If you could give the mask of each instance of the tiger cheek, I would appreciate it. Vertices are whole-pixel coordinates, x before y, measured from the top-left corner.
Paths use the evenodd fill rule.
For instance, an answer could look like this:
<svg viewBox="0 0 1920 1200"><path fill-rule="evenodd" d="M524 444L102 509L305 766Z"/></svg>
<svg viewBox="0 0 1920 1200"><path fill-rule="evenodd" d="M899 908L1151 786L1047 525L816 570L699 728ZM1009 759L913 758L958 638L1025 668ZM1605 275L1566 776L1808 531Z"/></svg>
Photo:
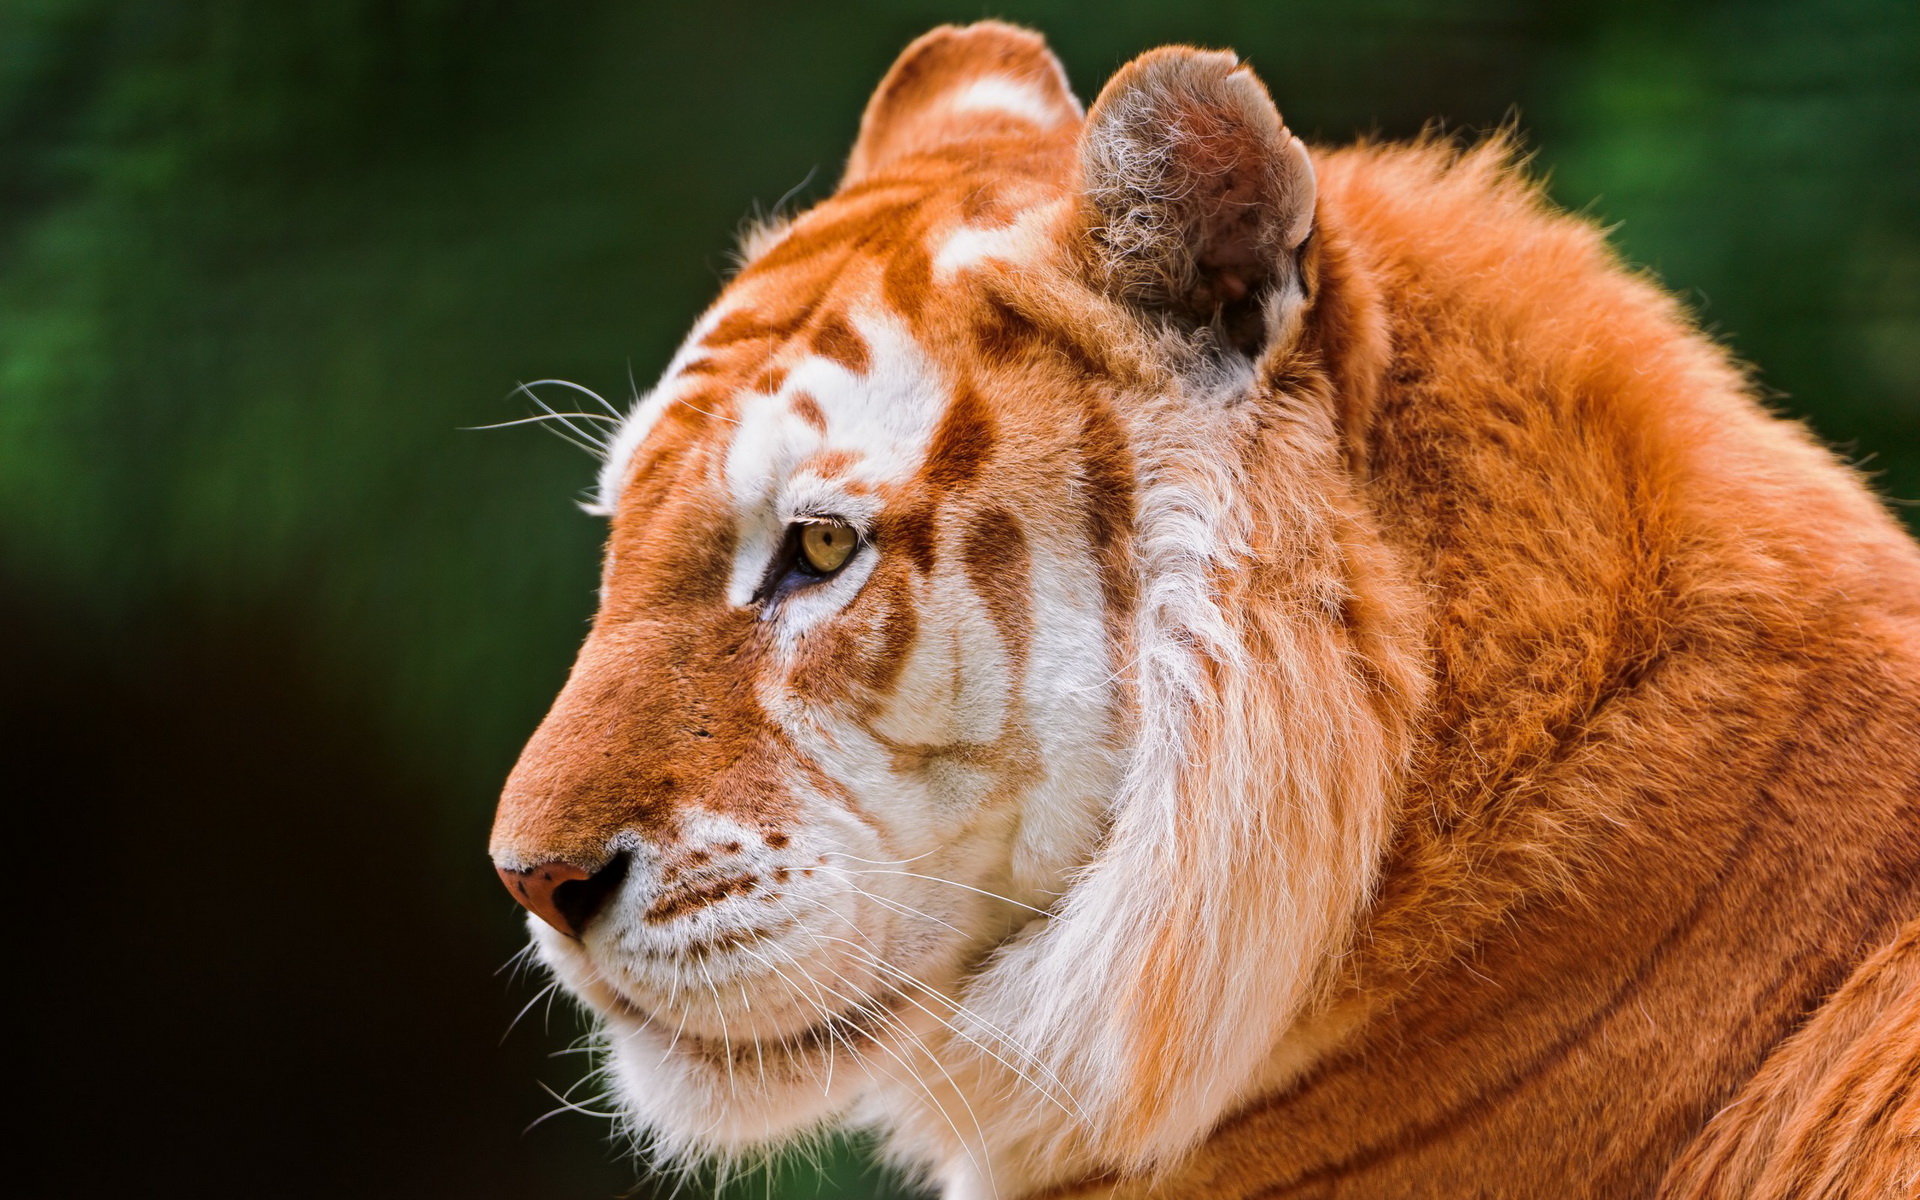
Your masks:
<svg viewBox="0 0 1920 1200"><path fill-rule="evenodd" d="M869 712L881 705L897 690L899 678L920 627L910 575L905 564L883 560L852 604L834 620L805 636L791 673L791 689L799 700L824 709Z"/></svg>

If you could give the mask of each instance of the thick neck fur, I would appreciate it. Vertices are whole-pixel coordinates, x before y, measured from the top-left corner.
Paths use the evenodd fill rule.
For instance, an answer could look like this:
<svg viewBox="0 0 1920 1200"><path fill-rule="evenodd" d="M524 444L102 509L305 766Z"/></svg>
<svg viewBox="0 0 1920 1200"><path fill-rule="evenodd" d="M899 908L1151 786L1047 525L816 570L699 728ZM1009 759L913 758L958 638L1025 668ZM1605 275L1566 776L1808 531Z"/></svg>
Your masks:
<svg viewBox="0 0 1920 1200"><path fill-rule="evenodd" d="M1621 270L1591 225L1548 213L1496 144L1460 157L1438 145L1325 155L1314 308L1298 360L1266 363L1269 389L1249 447L1239 537L1303 528L1299 495L1312 496L1319 569L1217 573L1214 611L1239 613L1238 645L1270 647L1302 624L1316 590L1342 614L1317 634L1365 686L1330 702L1276 676L1264 701L1299 716L1263 749L1324 780L1368 753L1384 769L1405 746L1412 765L1388 774L1377 839L1346 827L1344 849L1319 863L1377 880L1316 944L1335 965L1303 999L1276 1005L1263 1070L1217 1102L1198 1151L1128 1185L1089 1181L1051 1194L1265 1195L1642 1195L1829 991L1919 908L1920 553L1853 478L1797 429L1761 412L1740 375L1659 290ZM1366 704L1378 715L1367 747L1335 741ZM1222 751L1204 737L1186 747L1196 760ZM1342 778L1339 802L1370 792ZM1570 1160L1585 1190L1564 1191ZM1230 1031L1245 1052L1260 1036ZM1329 740L1306 737L1318 715Z"/></svg>
<svg viewBox="0 0 1920 1200"><path fill-rule="evenodd" d="M1018 1195L1023 1185L1109 1165L1153 1169L1177 1160L1256 1080L1286 1029L1322 1006L1329 973L1372 889L1426 679L1399 570L1361 508L1339 423L1339 379L1375 369L1379 340L1316 324L1237 372L1186 362L1095 297L1029 282L1007 296L1038 324L1070 324L1082 340L1094 329L1124 367L1113 372L1139 481L1135 542L1139 597L1121 658L1136 723L1107 838L1055 914L1000 949L963 995L974 1037L950 1039L929 1090L954 1094L948 1112L897 1107L887 1120L904 1161L942 1158L949 1195ZM1031 1061L1002 1062L1005 1045L1035 1048Z"/></svg>

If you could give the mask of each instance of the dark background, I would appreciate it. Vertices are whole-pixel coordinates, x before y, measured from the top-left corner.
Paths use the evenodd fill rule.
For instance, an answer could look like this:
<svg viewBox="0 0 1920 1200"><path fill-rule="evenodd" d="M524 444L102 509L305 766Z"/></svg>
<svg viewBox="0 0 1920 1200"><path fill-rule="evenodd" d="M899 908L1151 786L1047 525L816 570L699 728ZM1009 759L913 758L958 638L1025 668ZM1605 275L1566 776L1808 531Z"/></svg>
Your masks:
<svg viewBox="0 0 1920 1200"><path fill-rule="evenodd" d="M564 1004L508 1025L541 984L500 969L522 941L520 922L483 856L494 791L563 675L591 609L599 526L570 507L593 464L537 428L458 432L533 411L514 384L558 375L624 402L630 369L645 384L718 283L740 218L799 186L803 203L832 185L866 96L904 42L939 20L1005 15L1046 31L1084 98L1133 53L1173 39L1234 47L1254 61L1295 129L1322 140L1410 136L1431 118L1469 135L1516 116L1557 199L1612 225L1625 256L1661 277L1750 362L1781 410L1807 418L1896 498L1920 497L1920 12L1912 0L1533 6L1508 0L800 5L713 0L692 6L487 0L0 1L0 670L14 930L10 991L27 999L14 1075L16 1195L599 1197L656 1190L592 1119L568 1112L528 1130L586 1070ZM846 1195L880 1187L855 1150L824 1148ZM745 1180L740 1195L815 1195L805 1170Z"/></svg>

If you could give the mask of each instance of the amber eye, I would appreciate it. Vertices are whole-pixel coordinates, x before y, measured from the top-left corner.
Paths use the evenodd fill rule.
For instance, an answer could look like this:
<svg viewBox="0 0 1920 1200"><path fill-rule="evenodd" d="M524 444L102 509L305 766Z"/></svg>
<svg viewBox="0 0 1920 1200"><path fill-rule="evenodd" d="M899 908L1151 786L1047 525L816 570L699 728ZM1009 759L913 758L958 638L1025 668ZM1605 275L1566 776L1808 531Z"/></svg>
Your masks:
<svg viewBox="0 0 1920 1200"><path fill-rule="evenodd" d="M821 575L832 574L844 565L858 544L858 535L851 526L832 522L816 522L802 526L800 537L800 554L808 569Z"/></svg>

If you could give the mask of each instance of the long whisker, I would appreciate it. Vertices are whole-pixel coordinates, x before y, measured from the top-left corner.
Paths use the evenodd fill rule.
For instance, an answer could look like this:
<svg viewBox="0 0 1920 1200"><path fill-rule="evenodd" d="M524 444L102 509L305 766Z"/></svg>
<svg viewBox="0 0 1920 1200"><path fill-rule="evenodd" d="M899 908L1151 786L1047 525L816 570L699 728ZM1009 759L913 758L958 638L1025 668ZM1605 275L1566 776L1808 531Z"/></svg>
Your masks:
<svg viewBox="0 0 1920 1200"><path fill-rule="evenodd" d="M503 972L513 969L515 973L508 976L510 981L517 976L518 968L527 964L535 950L535 944L531 941L527 941L493 973L496 978Z"/></svg>
<svg viewBox="0 0 1920 1200"><path fill-rule="evenodd" d="M570 419L548 405L543 401L536 398L535 403L556 420L579 442L584 444L593 454L603 457L609 442L604 439L594 436L592 432L574 425ZM552 426L542 426L550 431L554 431Z"/></svg>
<svg viewBox="0 0 1920 1200"><path fill-rule="evenodd" d="M833 851L834 856L846 861L860 863L872 866L897 866L918 861L940 852L943 847L937 847L921 854L904 859L890 860L872 860L849 854L843 851Z"/></svg>
<svg viewBox="0 0 1920 1200"><path fill-rule="evenodd" d="M870 1038L870 1042L904 1071L908 1080L919 1087L933 1108L947 1125L974 1168L991 1178L990 1166L984 1167L973 1146L985 1149L984 1130L965 1095L948 1075L948 1081L976 1128L977 1141L969 1142L931 1087L901 1054L880 1038ZM881 1011L874 1011L873 1018L878 1024L895 1032L904 1042L918 1044L926 1051L924 1044L896 1017ZM855 1002L836 989L828 988L831 993L850 1004ZM839 982L852 986L838 971L830 971ZM929 1050L927 1056L944 1075L946 1074ZM887 1071L888 1077L899 1083L900 1078ZM868 1067L875 1065L868 1059Z"/></svg>
<svg viewBox="0 0 1920 1200"><path fill-rule="evenodd" d="M607 1068L602 1067L593 1069L584 1075L566 1090L561 1098L571 1100L574 1092L597 1079L604 1079L608 1074ZM608 1095L609 1091L603 1090L595 1099L603 1099Z"/></svg>
<svg viewBox="0 0 1920 1200"><path fill-rule="evenodd" d="M930 1102L947 1122L954 1133L957 1142L966 1150L976 1169L980 1169L980 1165L967 1144L967 1140L953 1123L938 1099L917 1071L882 1040L873 1037L871 1044L893 1059L927 1095ZM849 996L819 981L796 960L790 952L786 952L790 961L806 975L816 989L823 988L832 994L850 1009L858 1011L872 999L865 996L864 991L830 966L826 969L839 982L847 986L856 996ZM895 1019L895 1026L905 1039L921 1046L938 1068L938 1061L913 1032ZM822 936L801 923L797 926L817 945L822 945ZM882 1009L868 1009L875 1019L884 1022L892 1017ZM826 1026L830 1036L835 1033L835 1020L839 1014L830 1014ZM776 898L790 916L794 915L791 905L783 898ZM949 1082L963 1103L967 1103L964 1095L949 1076ZM850 1041L846 1041L849 1052L858 1062L862 1060ZM976 1129L980 1131L981 1144L984 1149L984 1133L975 1119ZM867 1060L866 1065L873 1066L871 1060ZM969 1104L969 1116L973 1115ZM990 1170L986 1173L991 1177Z"/></svg>
<svg viewBox="0 0 1920 1200"><path fill-rule="evenodd" d="M946 1080L955 1097L959 1099L976 1131L977 1143L983 1155L987 1151L984 1129L966 1093L951 1076L932 1049L900 1019L882 1008L868 1009L876 1023L893 1030L907 1043L916 1044ZM948 1124L959 1144L976 1170L985 1175L991 1192L997 1196L997 1187L994 1183L990 1155L984 1165L931 1088L910 1065L881 1040L874 1038L873 1044L891 1057L918 1082L934 1107ZM857 992L861 990L836 969L828 966L827 971L837 980Z"/></svg>
<svg viewBox="0 0 1920 1200"><path fill-rule="evenodd" d="M632 399L632 403L630 407L638 405L641 395L635 378L631 358L626 361L626 370ZM603 399L599 402L617 417L622 415Z"/></svg>
<svg viewBox="0 0 1920 1200"><path fill-rule="evenodd" d="M690 409L695 412L721 422L738 425L740 423L737 419L731 418L703 409L687 400L683 399L674 402Z"/></svg>
<svg viewBox="0 0 1920 1200"><path fill-rule="evenodd" d="M684 1030L687 1018L690 1010L683 1010L678 1024L666 1050L656 1068L663 1066L670 1058L677 1045Z"/></svg>
<svg viewBox="0 0 1920 1200"><path fill-rule="evenodd" d="M761 1037L756 1036L751 1039L755 1053L762 1093L766 1091L767 1085L762 1042ZM752 1011L750 996L744 984L737 981L736 985L741 993L743 1005L749 1015Z"/></svg>
<svg viewBox="0 0 1920 1200"><path fill-rule="evenodd" d="M1039 1072L1069 1103L1064 1103L1013 1063L1009 1062L966 1030L916 1004L957 1036L976 1047L1014 1073L1070 1116L1083 1122L1088 1118L1072 1092L1041 1058L999 1027L956 999L932 987L885 958L867 934L854 925L853 932L868 944L864 947L830 934L814 934L816 942L823 938L843 944L862 956L869 965L888 973L901 982L918 989L950 1008L954 1014L981 1028L1018 1058ZM900 913L931 921L959 934L959 930L946 921L906 904L868 891L849 879L846 884L854 893ZM841 875L850 874L842 868L830 868Z"/></svg>
<svg viewBox="0 0 1920 1200"><path fill-rule="evenodd" d="M554 979L538 991L511 1019L498 1044L503 1045L521 1020L537 1005L544 999L549 999L560 987L559 979Z"/></svg>
<svg viewBox="0 0 1920 1200"><path fill-rule="evenodd" d="M816 164L809 168L802 180L786 191L774 204L768 214L770 218L779 218L785 206L810 184L818 171L818 165Z"/></svg>
<svg viewBox="0 0 1920 1200"><path fill-rule="evenodd" d="M940 877L905 871L887 870L861 870L848 873L860 875L895 875L915 878L963 889L988 898L1004 902L1040 915L1060 919L1059 914L971 885Z"/></svg>
<svg viewBox="0 0 1920 1200"><path fill-rule="evenodd" d="M561 1107L543 1115L528 1125L523 1133L532 1129L562 1111L570 1111L598 1119L613 1121L619 1120L623 1114L616 1112L601 1112L592 1110L568 1100L543 1082L538 1085L558 1102Z"/></svg>
<svg viewBox="0 0 1920 1200"><path fill-rule="evenodd" d="M883 1041L877 1038L871 1039L873 1044L898 1062L919 1085L935 1109L946 1122L976 1171L984 1175L993 1194L998 1194L992 1170L991 1156L987 1151L987 1141L983 1127L967 1094L953 1078L932 1048L904 1022L883 1008L867 1009L878 1023L895 1030L905 1043L918 1046L927 1059L946 1080L954 1096L960 1101L975 1129L981 1154L986 1160L983 1166L981 1157L975 1155L972 1148L932 1089L921 1076ZM943 1017L915 1001L909 994L895 992L903 999L942 1025L963 1038L968 1037L965 1033L952 1027ZM841 941L859 952L860 948L845 940L817 933L800 923L799 927L819 946L824 938ZM825 968L837 980L856 993L864 991L845 977L839 970L829 965ZM1006 1064L985 1047L980 1047L1019 1075L1018 1069ZM841 996L842 1000L857 1009L861 1003ZM782 898L778 902L793 916L791 906ZM1046 1095L1046 1091L1027 1078L1029 1085ZM891 966L874 957L875 964ZM925 990L932 991L915 979L914 982ZM1062 1107L1071 1118L1075 1113Z"/></svg>
<svg viewBox="0 0 1920 1200"><path fill-rule="evenodd" d="M833 1066L833 1044L840 1038L833 1024L837 1014L827 1006L820 996L817 982L807 977L803 966L788 951L787 956L789 963L802 971L803 983L795 981L771 961L743 946L741 951L764 965L787 984L799 998L810 1004L820 1016L828 1035L829 1063L822 1098L830 1098ZM809 990L814 991L812 996L805 994Z"/></svg>
<svg viewBox="0 0 1920 1200"><path fill-rule="evenodd" d="M972 1045L1014 1074L1068 1116L1084 1122L1087 1116L1065 1084L1032 1052L962 1004L873 952L850 941L827 934L820 934L821 938L842 943L863 956L863 961L902 983L917 989L953 1010L955 1016L960 1016L978 1024L1016 1056L1042 1073L1051 1087L1042 1084L967 1031L902 992L901 997L938 1022L957 1037ZM1067 1098L1064 1102L1054 1094L1055 1090Z"/></svg>
<svg viewBox="0 0 1920 1200"><path fill-rule="evenodd" d="M788 963L801 972L804 983L797 983L775 964L743 946L742 951L765 965L790 986L821 1015L828 1040L829 1072L823 1087L823 1097L831 1097L831 1075L836 1046L844 1046L852 1060L870 1072L878 1070L889 1080L897 1084L903 1082L899 1077L870 1059L863 1060L851 1040L837 1026L839 1013L827 1005L820 994L824 985L812 977L790 951L778 948ZM940 1106L924 1082L912 1068L888 1047L877 1041L873 1043L906 1071L909 1079L926 1091L938 1111ZM964 1148L965 1140L954 1127L955 1138ZM854 1003L833 989L826 988L844 1001Z"/></svg>
<svg viewBox="0 0 1920 1200"><path fill-rule="evenodd" d="M546 990L546 1003L543 1010L543 1017L542 1028L543 1032L550 1032L553 1000L559 993L558 980L556 979L553 985Z"/></svg>
<svg viewBox="0 0 1920 1200"><path fill-rule="evenodd" d="M737 1088L733 1068L733 1052L728 1025L724 1013L724 1003L704 962L699 965L714 998L715 1014L721 1025L725 1050L730 1094L737 1098Z"/></svg>
<svg viewBox="0 0 1920 1200"><path fill-rule="evenodd" d="M537 422L574 418L597 421L612 424L617 423L615 418L608 417L602 414L570 411L564 412L557 411L538 414L511 420L474 426L460 427L460 431L482 431L506 428Z"/></svg>
<svg viewBox="0 0 1920 1200"><path fill-rule="evenodd" d="M605 458L609 443L574 425L570 419L551 407L532 389L534 385L523 383L516 388L516 392L523 394L545 412L558 419L574 438L597 457ZM558 380L541 380L537 384L555 383L594 395L586 389ZM543 427L552 429L552 425Z"/></svg>
<svg viewBox="0 0 1920 1200"><path fill-rule="evenodd" d="M1069 1116L1083 1123L1089 1119L1071 1090L1050 1068L1043 1059L989 1020L886 960L869 936L855 925L851 930L868 944L865 948L827 934L812 935L817 942L823 937L842 943L863 956L870 965L931 996L1005 1047L1013 1056L1045 1077L1047 1087L968 1032L906 997L965 1042L971 1044L1017 1076ZM827 869L844 877L846 885L857 894L894 911L936 923L959 935L963 932L939 917L861 887L853 877L862 874L895 874L949 883L980 893L978 888L912 872L857 871L832 865ZM1007 897L994 897L1018 904Z"/></svg>
<svg viewBox="0 0 1920 1200"><path fill-rule="evenodd" d="M550 385L560 386L583 394L598 403L610 413L615 420L624 420L622 414L600 395L588 388L570 381L559 379L543 379L521 384L521 389Z"/></svg>
<svg viewBox="0 0 1920 1200"><path fill-rule="evenodd" d="M955 926L941 918L900 901L874 893L860 887L853 877L856 873L845 868L823 865L822 869L844 877L847 886L857 894L901 915L914 917L937 924L963 937L968 936Z"/></svg>
<svg viewBox="0 0 1920 1200"><path fill-rule="evenodd" d="M595 458L602 457L603 451L594 443L579 437L566 433L552 425L541 425L542 428Z"/></svg>

